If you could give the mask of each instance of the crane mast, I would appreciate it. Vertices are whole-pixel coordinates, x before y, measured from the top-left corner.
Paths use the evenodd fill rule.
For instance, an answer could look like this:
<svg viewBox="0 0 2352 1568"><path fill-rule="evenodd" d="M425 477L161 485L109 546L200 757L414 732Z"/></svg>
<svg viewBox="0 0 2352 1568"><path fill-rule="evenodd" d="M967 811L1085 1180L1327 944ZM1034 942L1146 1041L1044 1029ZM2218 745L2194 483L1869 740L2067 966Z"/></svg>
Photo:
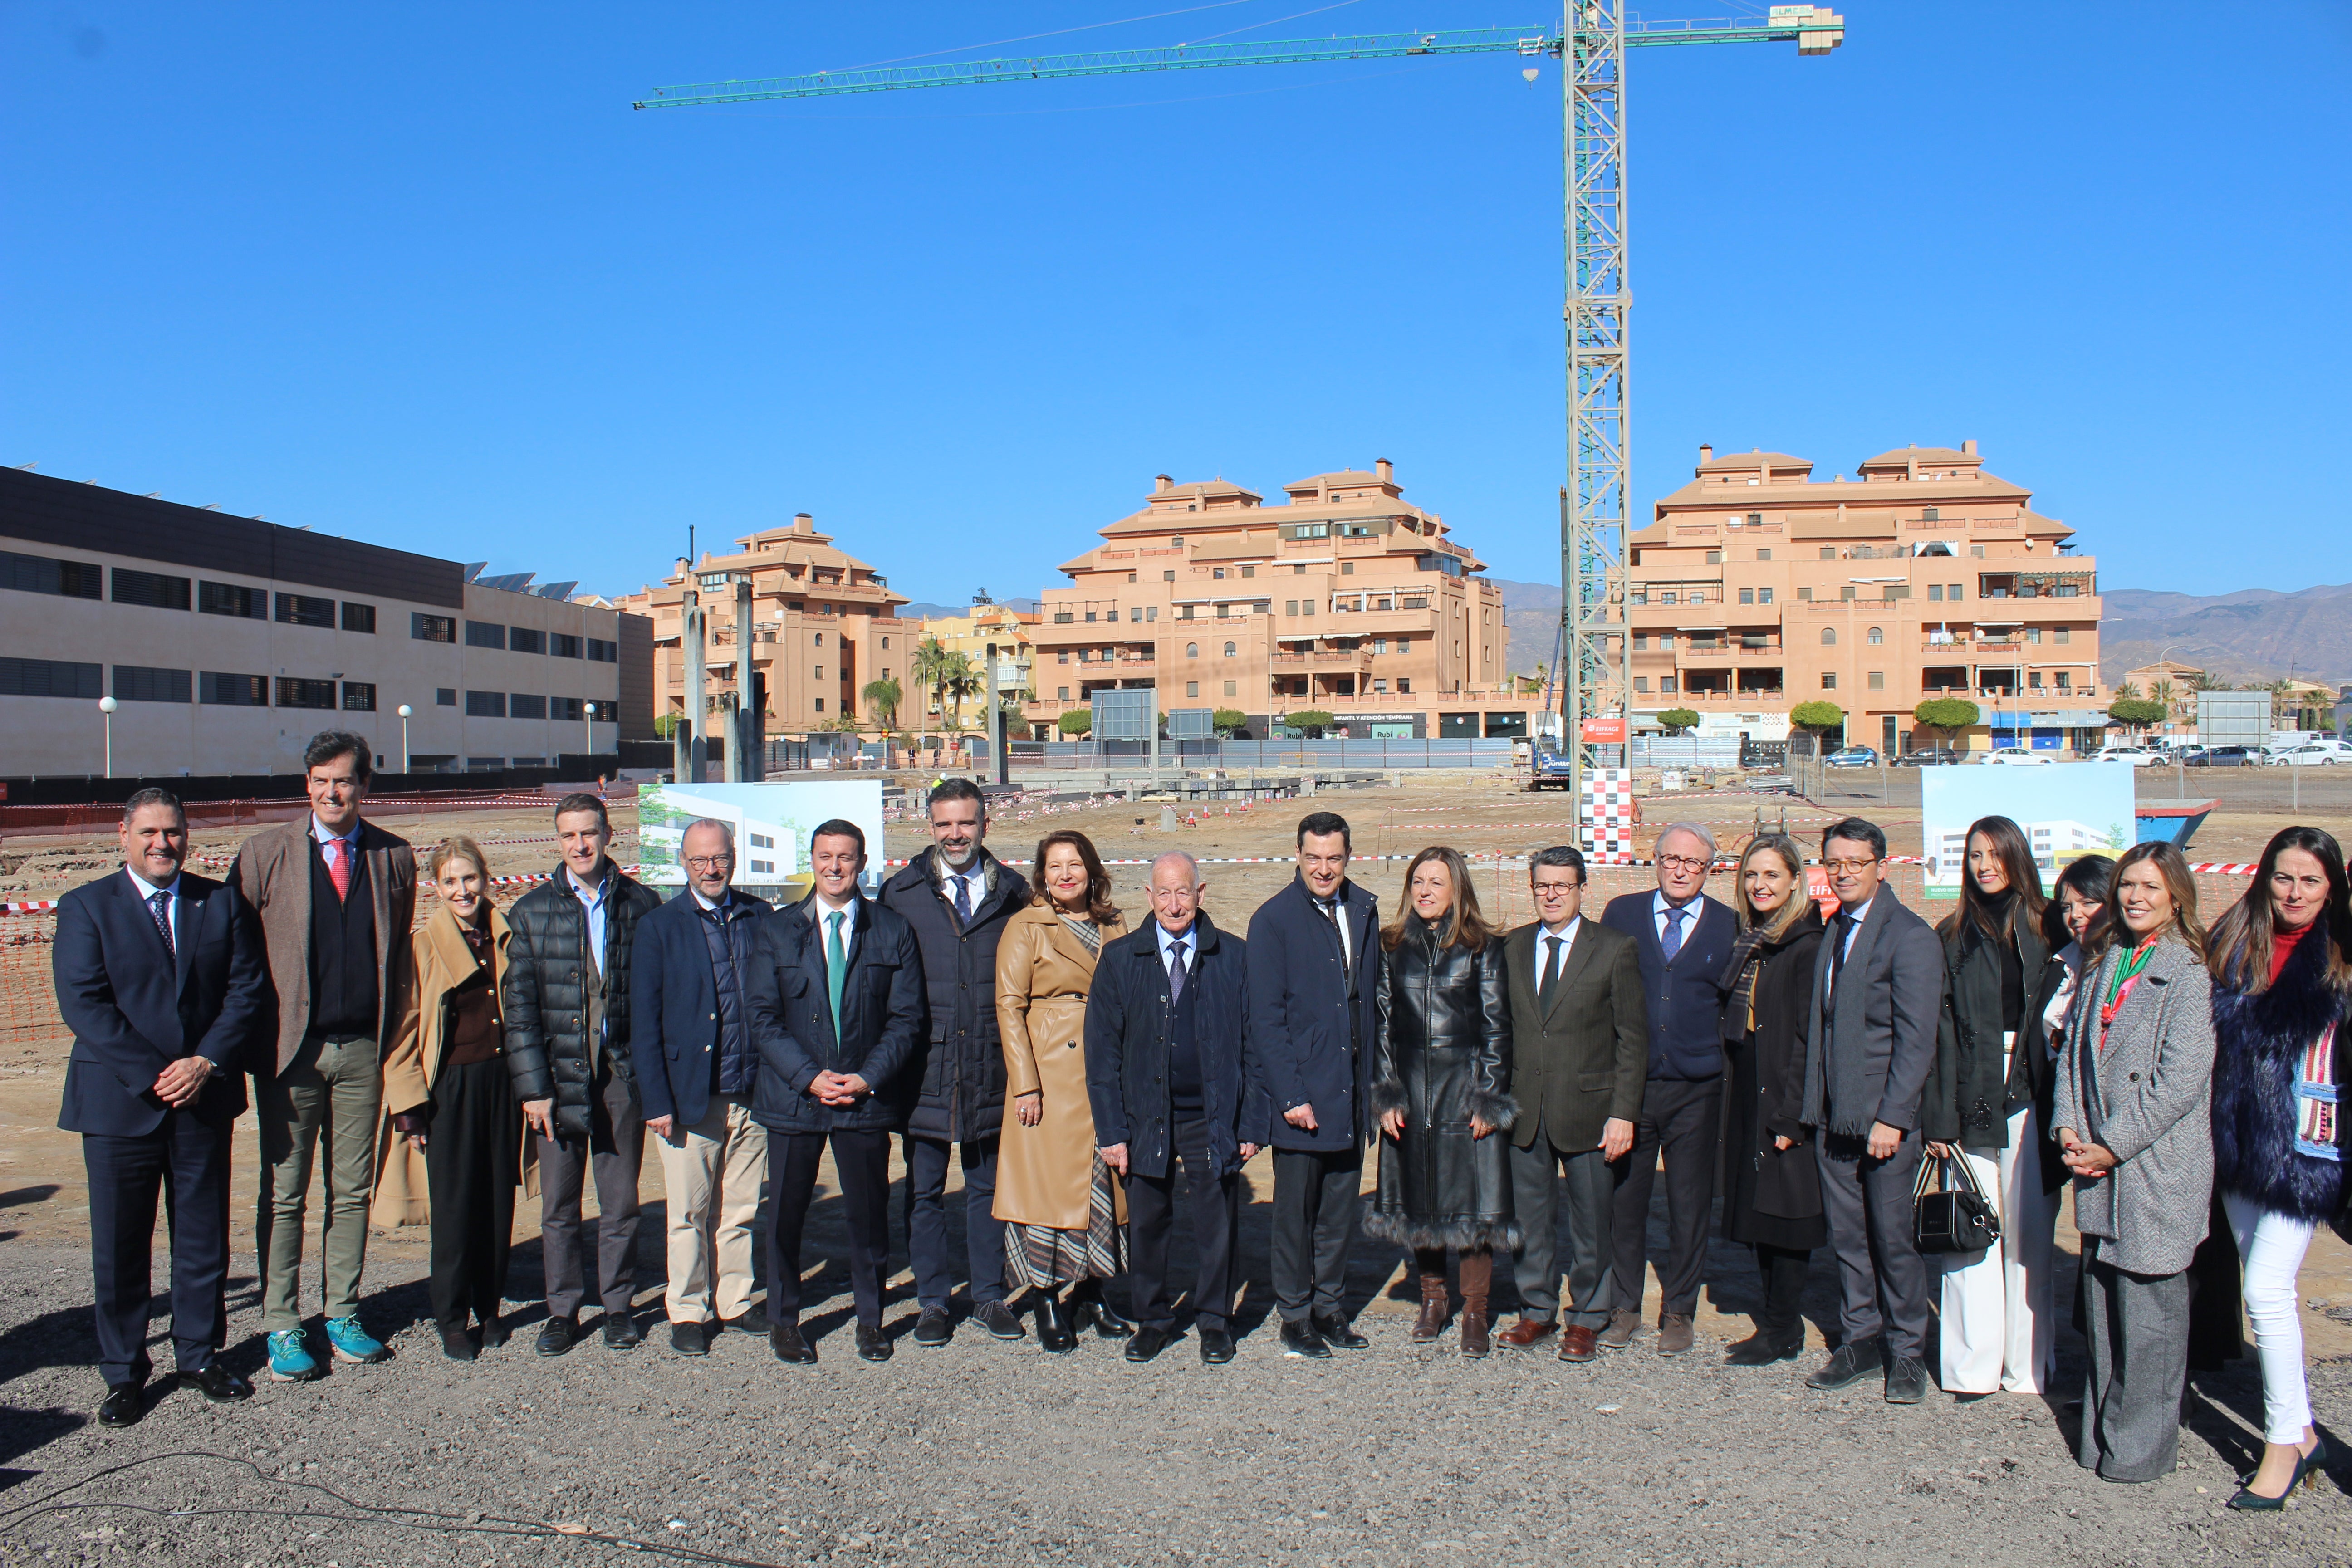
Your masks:
<svg viewBox="0 0 2352 1568"><path fill-rule="evenodd" d="M1565 0L1560 26L1357 35L1250 44L1202 44L858 68L658 88L634 104L640 110L1147 72L1379 58L1501 53L1559 58L1562 65L1565 225L1566 478L1560 518L1561 646L1557 664L1562 748L1571 760L1570 785L1578 790L1609 739L1589 738L1585 721L1604 718L1613 703L1630 758L1632 683L1624 596L1630 562L1630 289L1627 232L1625 52L1628 47L1774 41L1797 43L1800 55L1825 55L1843 42L1844 18L1823 5L1774 5L1762 21L1628 23L1622 0Z"/></svg>

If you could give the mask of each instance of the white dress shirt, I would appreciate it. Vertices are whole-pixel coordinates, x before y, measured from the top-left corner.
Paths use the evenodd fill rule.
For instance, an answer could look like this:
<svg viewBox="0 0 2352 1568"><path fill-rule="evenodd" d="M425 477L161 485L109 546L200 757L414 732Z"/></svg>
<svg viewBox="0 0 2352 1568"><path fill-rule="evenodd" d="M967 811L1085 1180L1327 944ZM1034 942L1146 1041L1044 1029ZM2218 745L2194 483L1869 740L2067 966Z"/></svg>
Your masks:
<svg viewBox="0 0 2352 1568"><path fill-rule="evenodd" d="M1345 964L1351 968L1353 963L1352 942L1347 894L1349 887L1344 883L1328 902L1329 915L1338 930ZM1309 895L1320 910L1327 907L1327 901L1310 890Z"/></svg>
<svg viewBox="0 0 2352 1568"><path fill-rule="evenodd" d="M604 878L593 887L585 884L567 867L563 874L571 890L585 911L589 943L598 973L603 974L604 968L607 897L613 882L612 868L608 865Z"/></svg>
<svg viewBox="0 0 2352 1568"><path fill-rule="evenodd" d="M811 920L814 922L820 944L819 952L829 959L829 952L824 946L831 931L831 915L837 911L821 894L814 894L810 900ZM839 926L845 970L854 955L856 937L856 896L853 894L837 910L845 917Z"/></svg>
<svg viewBox="0 0 2352 1568"><path fill-rule="evenodd" d="M1197 966L1199 929L1197 919L1181 932L1171 932L1155 918L1153 923L1159 955L1164 972L1172 972L1172 950L1180 944L1186 948L1185 960L1188 981Z"/></svg>
<svg viewBox="0 0 2352 1568"><path fill-rule="evenodd" d="M967 868L961 871L947 868L943 859L940 862L945 873L940 889L951 906L956 900L956 890L953 884L960 881L963 884L970 908L974 911L978 910L986 890L985 860L976 848Z"/></svg>
<svg viewBox="0 0 2352 1568"><path fill-rule="evenodd" d="M142 900L152 909L153 897L160 892L165 895L165 916L170 924L172 945L176 954L183 934L182 926L178 917L178 907L182 900L177 889L177 879L167 885L153 884L126 866L125 870L133 883Z"/></svg>
<svg viewBox="0 0 2352 1568"><path fill-rule="evenodd" d="M1654 895L1653 911L1655 934L1663 946L1668 928L1668 910L1679 910L1683 919L1681 940L1685 944L1694 934L1703 910L1700 897L1696 895L1682 905L1676 906L1660 890Z"/></svg>
<svg viewBox="0 0 2352 1568"><path fill-rule="evenodd" d="M1583 921L1580 911L1557 933L1545 927L1538 931L1536 974L1539 990L1546 973L1564 973Z"/></svg>

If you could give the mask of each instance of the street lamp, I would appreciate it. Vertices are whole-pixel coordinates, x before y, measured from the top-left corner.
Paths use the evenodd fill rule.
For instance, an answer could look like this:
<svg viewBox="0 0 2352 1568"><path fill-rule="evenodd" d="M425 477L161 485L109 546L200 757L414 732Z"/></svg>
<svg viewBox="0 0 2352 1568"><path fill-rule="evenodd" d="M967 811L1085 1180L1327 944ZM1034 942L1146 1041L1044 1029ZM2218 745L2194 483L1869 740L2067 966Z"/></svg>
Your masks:
<svg viewBox="0 0 2352 1568"><path fill-rule="evenodd" d="M105 735L104 754L105 762L104 765L105 776L110 778L112 774L111 746L111 720L118 705L116 699L110 695L101 697L98 705L104 719Z"/></svg>
<svg viewBox="0 0 2352 1568"><path fill-rule="evenodd" d="M403 725L402 764L401 772L405 776L411 770L408 721L413 715L413 708L404 702L398 707L397 712Z"/></svg>

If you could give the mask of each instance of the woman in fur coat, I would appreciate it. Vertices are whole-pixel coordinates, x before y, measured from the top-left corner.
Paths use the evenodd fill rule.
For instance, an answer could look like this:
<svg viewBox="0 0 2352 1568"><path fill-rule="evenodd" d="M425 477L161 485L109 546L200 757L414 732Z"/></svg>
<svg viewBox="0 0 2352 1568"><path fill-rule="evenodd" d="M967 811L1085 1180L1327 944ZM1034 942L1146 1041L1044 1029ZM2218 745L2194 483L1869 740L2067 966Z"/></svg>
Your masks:
<svg viewBox="0 0 2352 1568"><path fill-rule="evenodd" d="M1489 1347L1487 1304L1494 1251L1517 1249L1521 1233L1513 1217L1507 1140L1494 1134L1513 1125L1518 1110L1510 1094L1512 1038L1503 941L1483 921L1465 858L1453 848L1433 847L1418 853L1407 868L1405 909L1381 934L1387 959L1388 1008L1378 1039L1371 1101L1381 1125L1378 1196L1365 1231L1414 1250L1423 1304L1412 1335L1417 1343L1436 1340L1448 1317L1446 1250L1460 1254L1462 1353L1484 1357Z"/></svg>
<svg viewBox="0 0 2352 1568"><path fill-rule="evenodd" d="M2242 1261L2243 1296L2263 1373L2266 1445L2260 1467L2230 1501L2231 1508L2272 1510L2325 1462L2325 1447L2312 1426L2298 1312L2297 1272L2317 1225L2336 1222L2345 1204L2337 1088L2345 1081L2346 1021L2352 1009L2352 922L2343 857L2335 838L2320 829L2285 828L2269 842L2247 894L2216 925L2209 950L2217 1054L2211 1097L2215 1182Z"/></svg>

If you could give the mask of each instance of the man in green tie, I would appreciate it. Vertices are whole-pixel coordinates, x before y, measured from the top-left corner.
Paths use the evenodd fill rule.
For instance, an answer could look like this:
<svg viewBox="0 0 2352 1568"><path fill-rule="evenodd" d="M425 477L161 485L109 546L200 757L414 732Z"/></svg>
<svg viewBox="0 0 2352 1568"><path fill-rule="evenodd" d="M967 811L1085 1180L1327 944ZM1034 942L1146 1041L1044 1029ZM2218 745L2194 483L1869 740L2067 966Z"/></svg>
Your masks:
<svg viewBox="0 0 2352 1568"><path fill-rule="evenodd" d="M747 982L747 1000L761 1065L752 1116L768 1129L770 1205L768 1314L772 1349L787 1364L814 1363L817 1355L799 1329L802 1237L822 1158L829 1148L847 1223L858 1356L869 1362L887 1361L893 1348L881 1325L887 1240L888 1137L904 1114L908 1064L917 1047L923 1014L923 971L914 930L901 915L862 894L858 881L867 861L863 831L856 824L837 819L820 824L812 836L808 864L814 882L810 897L769 916Z"/></svg>

